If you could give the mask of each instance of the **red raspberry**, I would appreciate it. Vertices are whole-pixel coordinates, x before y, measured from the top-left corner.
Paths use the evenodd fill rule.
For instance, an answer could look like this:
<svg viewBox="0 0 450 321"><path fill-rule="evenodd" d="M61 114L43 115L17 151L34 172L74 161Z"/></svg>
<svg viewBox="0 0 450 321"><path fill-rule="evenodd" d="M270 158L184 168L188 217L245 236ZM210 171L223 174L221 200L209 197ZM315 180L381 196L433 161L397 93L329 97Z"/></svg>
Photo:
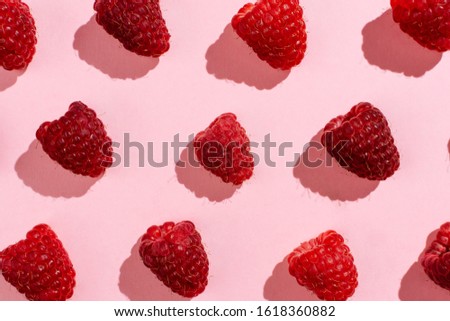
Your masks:
<svg viewBox="0 0 450 321"><path fill-rule="evenodd" d="M197 232L193 223L189 221L183 221L176 224L173 222L167 222L160 226L155 225L148 228L147 232L142 236L139 252L143 262L157 277L161 281L174 292L186 297L195 297L204 291L208 283L209 262L203 246L200 234Z"/></svg>
<svg viewBox="0 0 450 321"><path fill-rule="evenodd" d="M76 174L80 174L86 176L97 177L104 173L105 168L112 166L112 141L108 136L100 119L98 119L95 112L80 101L71 104L67 113L58 120L43 123L36 132L37 139L41 142L43 149L53 160L57 161L60 165Z"/></svg>
<svg viewBox="0 0 450 321"><path fill-rule="evenodd" d="M49 226L44 224L39 224L26 234L26 238L0 252L0 269L6 281L16 287L19 292L24 294L30 300L55 301L61 301L69 299L72 295L75 284L75 271L68 255L61 242Z"/></svg>
<svg viewBox="0 0 450 321"><path fill-rule="evenodd" d="M169 41L170 35L168 31L159 6L159 0L95 0L94 9L97 13L96 20L107 32L122 43L125 48L139 55L146 56L158 57L169 50Z"/></svg>
<svg viewBox="0 0 450 321"><path fill-rule="evenodd" d="M358 284L357 278L358 276L353 257L348 246L344 244L344 240L342 236L334 231L330 230L321 234L316 238L303 243L292 252L288 257L289 269L289 273L296 278L297 282L315 293L320 300L335 301L341 301L346 300L352 296Z"/></svg>
<svg viewBox="0 0 450 321"><path fill-rule="evenodd" d="M299 4L299 0L259 0L254 4L248 3L242 7L232 20L232 26L238 35L253 49L260 59L265 61L275 68L287 70L299 64L303 59L306 49L306 45L307 35L305 29L305 24L303 18L303 11Z"/></svg>
<svg viewBox="0 0 450 321"><path fill-rule="evenodd" d="M379 109L366 102L355 105L346 115L335 117L326 125L321 139L322 143L326 148L329 154L335 158L341 166L361 177L371 180L384 180L393 175L400 165L399 156L396 146L386 119Z"/></svg>
<svg viewBox="0 0 450 321"><path fill-rule="evenodd" d="M35 46L37 42L35 23L29 9L28 5L18 0L2 0L0 4L0 61L4 69L8 70L25 68L31 61L35 53Z"/></svg>
<svg viewBox="0 0 450 321"><path fill-rule="evenodd" d="M427 275L438 285L445 289L450 290L450 221L441 226L435 239L425 252L421 259L421 263Z"/></svg>
<svg viewBox="0 0 450 321"><path fill-rule="evenodd" d="M206 169L222 179L226 183L230 182L238 186L253 175L254 162L253 156L250 152L250 142L245 130L239 123L235 115L231 113L225 113L216 118L205 130L198 133L194 140L194 148L198 160Z"/></svg>
<svg viewBox="0 0 450 321"><path fill-rule="evenodd" d="M393 10L393 15L394 21L400 24L400 28L406 33L415 39L418 43L427 48L442 52L450 49L450 0L424 0L420 1L414 0L391 0L391 6Z"/></svg>

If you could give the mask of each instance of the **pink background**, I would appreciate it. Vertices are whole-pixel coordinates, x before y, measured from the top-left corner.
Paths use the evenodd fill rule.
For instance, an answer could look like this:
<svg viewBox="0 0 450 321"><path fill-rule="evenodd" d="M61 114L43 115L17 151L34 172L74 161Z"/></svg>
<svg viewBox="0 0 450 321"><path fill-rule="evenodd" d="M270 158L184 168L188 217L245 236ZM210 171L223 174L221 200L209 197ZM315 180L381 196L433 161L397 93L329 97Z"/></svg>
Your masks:
<svg viewBox="0 0 450 321"><path fill-rule="evenodd" d="M302 64L288 72L273 70L264 63L233 33L229 21L245 1L161 0L162 10L172 37L170 51L158 59L139 57L125 50L94 22L93 0L66 1L28 0L38 28L37 54L25 73L0 71L0 142L2 149L0 160L2 220L0 249L17 241L37 223L47 223L56 231L69 253L77 272L77 284L73 300L181 300L179 296L172 294L142 265L137 254L137 242L148 226L169 221L192 220L202 235L210 260L210 279L206 291L193 300L307 300L316 298L298 286L288 273L285 257L296 246L328 229L334 229L344 236L354 255L359 274L359 285L351 300L449 300L450 294L430 282L416 261L435 230L449 218L450 203L449 138L450 97L448 93L449 57L420 47L392 22L388 0L302 1L308 32L308 51ZM268 132L276 143L292 142L294 147L281 156L271 155L277 166L257 165L252 179L236 190L201 169L177 169L171 149L167 168L139 167L135 156L130 168L118 167L110 169L100 180L78 177L62 169L45 155L35 140L35 131L42 122L60 117L74 100L81 100L97 111L114 141L123 142L123 134L129 132L133 141L155 142L155 160L162 159L161 142L171 142L178 132L182 140L204 128L220 113L234 112L254 142L261 142ZM387 117L401 155L401 169L387 181L375 183L360 179L337 167L309 169L301 165L294 170L285 166L321 130L328 120L347 111L359 101L369 101L380 108ZM0 278L0 300L23 300L23 296ZM252 150L262 156L262 148Z"/></svg>

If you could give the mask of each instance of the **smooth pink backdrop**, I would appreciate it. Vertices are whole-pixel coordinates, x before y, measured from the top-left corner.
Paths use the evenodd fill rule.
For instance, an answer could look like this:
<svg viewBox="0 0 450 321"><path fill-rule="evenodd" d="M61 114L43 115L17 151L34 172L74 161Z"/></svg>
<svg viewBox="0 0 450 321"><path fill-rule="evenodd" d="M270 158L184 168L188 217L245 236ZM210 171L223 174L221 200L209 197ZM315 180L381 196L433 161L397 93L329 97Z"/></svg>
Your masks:
<svg viewBox="0 0 450 321"><path fill-rule="evenodd" d="M38 28L37 54L26 72L0 72L1 218L0 249L21 239L30 228L39 223L50 224L66 246L77 272L77 284L73 300L181 300L179 296L170 293L140 262L137 252L137 242L148 226L171 220L192 220L202 234L210 261L210 279L206 291L194 300L307 300L316 298L298 285L288 273L285 257L296 246L328 229L334 229L344 236L354 255L359 274L359 285L351 300L449 300L450 294L433 284L422 271L417 260L436 229L450 218L450 184L449 143L450 135L449 56L423 49L401 31L392 21L388 0L302 1L308 33L308 51L302 64L288 72L273 70L264 63L234 34L229 22L245 1L161 0L162 10L172 37L170 51L158 59L140 57L128 52L95 23L92 0L68 1L28 0ZM262 142L267 133L278 143L291 141L294 147L281 156L272 155L278 166L257 165L253 178L237 190L200 169L176 167L172 151L167 168L139 167L135 156L129 168L112 168L99 180L75 176L50 161L34 138L36 129L44 121L60 117L74 100L81 100L97 111L113 140L123 143L123 135L128 132L135 141L155 143L155 160L162 159L162 141L171 142L178 132L181 139L204 128L220 113L234 112L254 142ZM323 127L328 120L347 111L359 101L369 101L380 108L387 117L401 155L401 167L395 175L384 182L374 183L357 178L338 167L313 169L300 165L294 169L285 166ZM0 300L24 300L23 296L0 278ZM262 148L255 151L262 157Z"/></svg>

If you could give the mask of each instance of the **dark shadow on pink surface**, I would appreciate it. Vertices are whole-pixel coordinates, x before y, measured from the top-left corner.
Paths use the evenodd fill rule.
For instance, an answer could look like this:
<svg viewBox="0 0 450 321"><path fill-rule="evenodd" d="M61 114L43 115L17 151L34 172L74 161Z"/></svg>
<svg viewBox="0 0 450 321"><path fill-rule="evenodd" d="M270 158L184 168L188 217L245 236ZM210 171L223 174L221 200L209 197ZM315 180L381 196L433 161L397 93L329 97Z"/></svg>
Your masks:
<svg viewBox="0 0 450 321"><path fill-rule="evenodd" d="M386 10L381 16L370 22L363 28L362 33L363 39L362 50L366 59L371 65L375 65L384 70L388 70L397 73L402 73L407 76L418 77L422 76L428 71L438 64L442 57L442 53L425 48L420 45L411 37L402 31L397 23L394 22L392 15L392 10Z"/></svg>
<svg viewBox="0 0 450 321"><path fill-rule="evenodd" d="M230 23L228 24L216 42L209 47L206 53L207 66L206 67L208 73L215 76L218 79L230 80L237 83L243 83L261 90L274 88L276 86L288 77L290 71L284 71L272 68L270 65L260 59L253 51L234 31Z"/></svg>
<svg viewBox="0 0 450 321"><path fill-rule="evenodd" d="M18 77L19 77L26 71L24 70L13 70L9 71L4 69L5 68L0 67L0 91L4 91L14 85L17 81Z"/></svg>
<svg viewBox="0 0 450 321"><path fill-rule="evenodd" d="M322 129L311 140L311 142L300 157L293 171L294 177L298 179L303 186L313 192L329 198L330 200L347 201L355 201L366 197L377 188L379 182L361 178L342 167L328 154L326 150L321 144Z"/></svg>
<svg viewBox="0 0 450 321"><path fill-rule="evenodd" d="M432 281L426 274L419 261L426 249L436 237L438 230L434 230L427 238L426 246L420 255L418 261L413 263L402 279L399 291L399 299L403 301L446 301L450 300L450 291L443 289Z"/></svg>
<svg viewBox="0 0 450 321"><path fill-rule="evenodd" d="M298 284L295 278L289 274L287 256L284 260L276 265L271 276L267 280L264 286L264 291L263 295L265 299L272 301L319 301L316 295L304 287Z"/></svg>
<svg viewBox="0 0 450 321"><path fill-rule="evenodd" d="M193 146L191 142L182 152L179 160L176 164L175 169L178 181L182 184L189 190L194 193L196 197L201 198L205 197L212 201L219 202L231 198L236 191L240 187L232 184L223 182L220 178L212 174L200 165L193 155L194 155Z"/></svg>
<svg viewBox="0 0 450 321"><path fill-rule="evenodd" d="M145 76L148 72L156 67L159 61L158 58L140 56L125 49L118 40L114 38L105 31L102 26L98 25L94 15L87 23L79 28L75 34L73 46L76 51L78 51L79 57L90 65L113 78L126 79L136 79Z"/></svg>
<svg viewBox="0 0 450 321"><path fill-rule="evenodd" d="M25 295L18 292L17 289L7 282L3 277L4 276L0 276L0 301L27 301Z"/></svg>
<svg viewBox="0 0 450 321"><path fill-rule="evenodd" d="M119 286L120 291L128 297L132 301L188 301L189 299L174 293L160 281L157 278L143 263L139 254L140 238L131 250L131 254L123 263L120 269Z"/></svg>
<svg viewBox="0 0 450 321"><path fill-rule="evenodd" d="M88 191L100 178L93 178L74 174L60 166L57 162L54 161L43 151L42 146L36 139L30 145L27 151L19 157L15 165L15 169L19 178L23 181L24 184L43 196L71 198L72 197L80 197L86 194Z"/></svg>

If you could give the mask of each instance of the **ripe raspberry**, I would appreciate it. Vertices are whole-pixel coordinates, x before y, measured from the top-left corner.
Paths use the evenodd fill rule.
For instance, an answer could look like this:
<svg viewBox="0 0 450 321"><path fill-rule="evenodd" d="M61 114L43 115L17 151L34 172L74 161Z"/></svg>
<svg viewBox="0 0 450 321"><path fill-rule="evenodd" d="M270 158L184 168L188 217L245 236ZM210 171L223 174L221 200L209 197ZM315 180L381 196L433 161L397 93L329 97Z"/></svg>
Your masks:
<svg viewBox="0 0 450 321"><path fill-rule="evenodd" d="M415 39L418 43L427 48L438 51L443 52L450 49L450 0L424 0L420 1L414 0L391 0L391 6L393 10L393 15L394 21L400 24L400 28L406 33Z"/></svg>
<svg viewBox="0 0 450 321"><path fill-rule="evenodd" d="M143 262L157 277L161 281L174 292L186 297L195 297L204 291L208 283L209 262L201 240L201 235L197 232L193 223L189 221L183 221L176 224L172 222L167 222L160 226L155 225L148 228L147 232L142 236L139 251Z"/></svg>
<svg viewBox="0 0 450 321"><path fill-rule="evenodd" d="M125 48L139 55L146 56L158 57L169 50L169 41L170 35L168 31L159 6L159 0L95 0L94 9L97 13L96 20L107 32L122 43Z"/></svg>
<svg viewBox="0 0 450 321"><path fill-rule="evenodd" d="M435 239L421 258L421 263L427 275L438 285L445 289L450 290L450 221L441 226Z"/></svg>
<svg viewBox="0 0 450 321"><path fill-rule="evenodd" d="M306 45L307 35L305 29L305 24L303 18L303 11L299 4L299 0L259 0L254 4L248 3L242 7L232 20L232 26L238 35L253 49L260 59L265 61L275 68L287 70L299 64L303 59L306 49Z"/></svg>
<svg viewBox="0 0 450 321"><path fill-rule="evenodd" d="M353 257L348 246L344 244L344 240L342 236L334 231L330 230L321 234L316 238L303 243L292 252L288 257L289 269L289 273L296 278L297 282L315 293L320 300L335 301L341 301L346 300L352 296L358 284L357 278L358 276Z"/></svg>
<svg viewBox="0 0 450 321"><path fill-rule="evenodd" d="M335 117L326 125L321 139L322 143L326 148L329 154L335 158L341 166L361 177L371 180L384 180L393 175L395 171L399 168L399 155L386 119L379 109L366 102L355 105L346 115Z"/></svg>
<svg viewBox="0 0 450 321"><path fill-rule="evenodd" d="M19 292L24 294L30 300L55 301L63 301L68 299L72 296L75 283L75 271L68 255L61 242L53 231L48 225L40 224L27 233L26 238L0 252L0 269L6 281L16 287Z"/></svg>
<svg viewBox="0 0 450 321"><path fill-rule="evenodd" d="M39 128L36 133L36 137L41 143L45 152L53 159L66 169L70 170L74 173L86 176L97 177L104 173L105 168L112 166L112 141L108 136L100 119L98 119L95 112L80 101L71 104L66 114L59 119L51 122L44 122Z"/></svg>
<svg viewBox="0 0 450 321"><path fill-rule="evenodd" d="M18 0L2 0L0 4L0 61L4 69L9 70L25 68L31 61L35 53L35 46L37 42L35 23L29 9L28 5Z"/></svg>
<svg viewBox="0 0 450 321"><path fill-rule="evenodd" d="M245 130L239 123L235 115L231 113L225 113L216 118L205 130L198 133L194 140L194 147L197 158L202 165L209 171L220 178L226 183L230 182L238 186L253 175L254 162L253 156L250 152L250 142Z"/></svg>

